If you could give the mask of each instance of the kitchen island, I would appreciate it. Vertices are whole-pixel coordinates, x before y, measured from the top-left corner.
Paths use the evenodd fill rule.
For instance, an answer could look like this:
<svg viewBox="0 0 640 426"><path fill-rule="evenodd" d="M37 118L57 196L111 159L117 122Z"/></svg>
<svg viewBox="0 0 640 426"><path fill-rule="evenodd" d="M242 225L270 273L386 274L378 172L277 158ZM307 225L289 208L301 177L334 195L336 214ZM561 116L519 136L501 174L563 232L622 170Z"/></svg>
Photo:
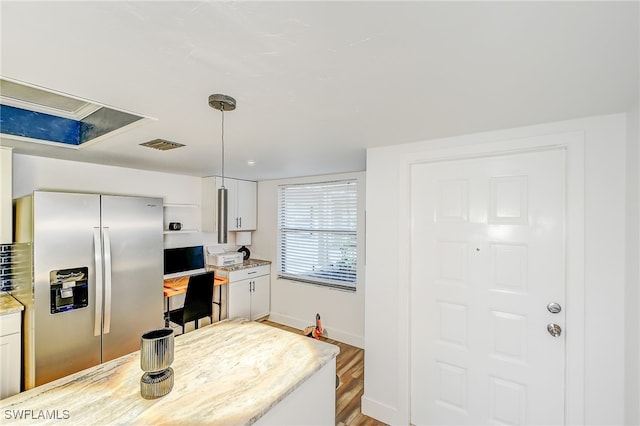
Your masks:
<svg viewBox="0 0 640 426"><path fill-rule="evenodd" d="M226 320L175 338L174 377L173 390L166 396L153 400L145 400L140 395L140 379L141 375L139 351L71 375L0 401L0 414L4 424L208 424L219 425L274 424L335 424L335 358L340 350L336 346L261 324L244 320Z"/></svg>

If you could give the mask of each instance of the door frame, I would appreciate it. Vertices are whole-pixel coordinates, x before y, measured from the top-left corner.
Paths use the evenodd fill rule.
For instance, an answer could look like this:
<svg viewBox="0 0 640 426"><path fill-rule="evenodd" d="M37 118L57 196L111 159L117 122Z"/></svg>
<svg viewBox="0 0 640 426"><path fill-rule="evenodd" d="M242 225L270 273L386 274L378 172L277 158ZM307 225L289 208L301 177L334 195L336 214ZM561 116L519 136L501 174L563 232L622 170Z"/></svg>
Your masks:
<svg viewBox="0 0 640 426"><path fill-rule="evenodd" d="M398 227L398 310L400 314L398 319L399 343L405 348L399 348L404 355L399 360L399 388L403 394L399 396L399 405L404 407L408 424L411 419L410 393L411 383L411 264L411 168L415 165L433 162L479 159L498 156L524 154L530 152L563 149L566 156L566 314L566 325L565 372L565 424L584 424L584 370L585 366L584 265L584 131L574 131L555 134L472 144L460 143L448 146L439 145L421 152L403 155L399 160Z"/></svg>

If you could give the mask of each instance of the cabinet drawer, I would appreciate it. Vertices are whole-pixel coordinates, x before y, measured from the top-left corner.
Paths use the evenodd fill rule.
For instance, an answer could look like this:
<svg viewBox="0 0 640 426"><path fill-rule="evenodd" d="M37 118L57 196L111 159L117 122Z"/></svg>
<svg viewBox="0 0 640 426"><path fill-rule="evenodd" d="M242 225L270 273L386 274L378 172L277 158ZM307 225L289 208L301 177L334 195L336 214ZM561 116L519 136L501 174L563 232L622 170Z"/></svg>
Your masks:
<svg viewBox="0 0 640 426"><path fill-rule="evenodd" d="M21 330L21 312L16 313L8 314L0 316L0 336L5 336L10 334L19 333Z"/></svg>
<svg viewBox="0 0 640 426"><path fill-rule="evenodd" d="M256 277L258 276L267 275L270 273L270 265L264 265L260 266L247 268L235 271L230 271L228 277L230 281L239 281Z"/></svg>

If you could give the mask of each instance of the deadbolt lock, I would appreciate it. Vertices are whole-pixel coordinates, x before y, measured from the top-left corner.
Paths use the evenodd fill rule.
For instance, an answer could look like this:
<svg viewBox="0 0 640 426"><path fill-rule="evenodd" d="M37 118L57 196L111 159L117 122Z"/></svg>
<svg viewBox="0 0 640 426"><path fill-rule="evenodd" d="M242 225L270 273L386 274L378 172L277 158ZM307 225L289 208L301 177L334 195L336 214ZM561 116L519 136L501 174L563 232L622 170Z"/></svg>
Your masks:
<svg viewBox="0 0 640 426"><path fill-rule="evenodd" d="M555 302L552 302L547 305L547 309L550 313L555 314L556 314L562 311L561 305Z"/></svg>

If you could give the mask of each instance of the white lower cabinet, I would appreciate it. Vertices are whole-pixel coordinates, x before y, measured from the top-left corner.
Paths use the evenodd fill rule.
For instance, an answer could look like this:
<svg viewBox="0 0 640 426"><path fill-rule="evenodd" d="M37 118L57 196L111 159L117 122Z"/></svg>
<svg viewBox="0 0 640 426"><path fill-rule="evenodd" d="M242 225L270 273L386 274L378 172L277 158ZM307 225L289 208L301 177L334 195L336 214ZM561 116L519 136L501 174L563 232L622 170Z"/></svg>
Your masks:
<svg viewBox="0 0 640 426"><path fill-rule="evenodd" d="M250 280L242 280L244 281L230 282L228 285L228 318L245 318L250 319L251 315L251 284Z"/></svg>
<svg viewBox="0 0 640 426"><path fill-rule="evenodd" d="M21 347L22 343L21 334L21 312L0 315L0 399L5 398L20 392L21 380Z"/></svg>
<svg viewBox="0 0 640 426"><path fill-rule="evenodd" d="M253 282L253 288L251 294L251 319L253 320L264 317L269 315L270 311L270 277L267 275L258 277L252 280Z"/></svg>
<svg viewBox="0 0 640 426"><path fill-rule="evenodd" d="M258 319L269 315L270 311L270 269L269 265L262 266L229 272L228 297L228 318L244 318L252 320Z"/></svg>

